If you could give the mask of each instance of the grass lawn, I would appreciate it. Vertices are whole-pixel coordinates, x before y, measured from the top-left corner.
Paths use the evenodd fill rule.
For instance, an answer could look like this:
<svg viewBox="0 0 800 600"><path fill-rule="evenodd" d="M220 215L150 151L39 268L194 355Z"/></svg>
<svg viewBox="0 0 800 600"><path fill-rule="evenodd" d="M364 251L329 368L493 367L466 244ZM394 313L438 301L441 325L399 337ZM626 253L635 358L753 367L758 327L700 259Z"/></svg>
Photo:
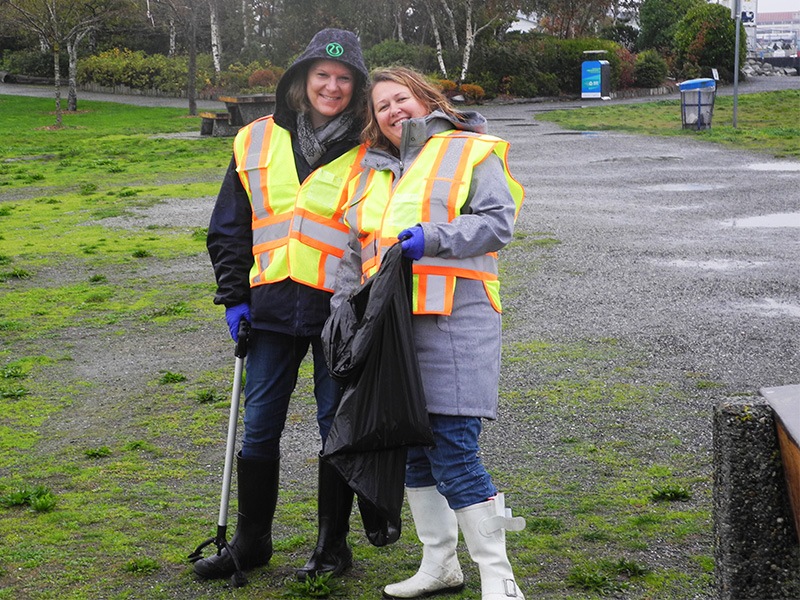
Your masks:
<svg viewBox="0 0 800 600"><path fill-rule="evenodd" d="M711 142L719 143L742 149L768 153L779 158L800 158L800 90L786 90L772 92L740 95L738 99L737 118L737 128L733 127L733 98L729 96L716 96L711 129L701 131L681 130L681 100L662 100L644 103L601 105L575 110L558 110L537 115L537 119L554 122L568 129L581 130L615 130L638 134L671 136L690 135Z"/></svg>

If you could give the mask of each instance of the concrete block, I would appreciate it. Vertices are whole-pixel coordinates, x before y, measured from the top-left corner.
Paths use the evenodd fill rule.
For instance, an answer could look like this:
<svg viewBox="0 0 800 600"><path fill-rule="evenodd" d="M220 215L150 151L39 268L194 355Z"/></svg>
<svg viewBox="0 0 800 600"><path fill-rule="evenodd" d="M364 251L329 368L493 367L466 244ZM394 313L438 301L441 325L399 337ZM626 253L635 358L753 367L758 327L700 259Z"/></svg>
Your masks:
<svg viewBox="0 0 800 600"><path fill-rule="evenodd" d="M794 527L780 454L773 411L762 397L721 401L713 411L713 441L714 481L713 502L717 599L722 600L795 600L800 598L800 549Z"/></svg>

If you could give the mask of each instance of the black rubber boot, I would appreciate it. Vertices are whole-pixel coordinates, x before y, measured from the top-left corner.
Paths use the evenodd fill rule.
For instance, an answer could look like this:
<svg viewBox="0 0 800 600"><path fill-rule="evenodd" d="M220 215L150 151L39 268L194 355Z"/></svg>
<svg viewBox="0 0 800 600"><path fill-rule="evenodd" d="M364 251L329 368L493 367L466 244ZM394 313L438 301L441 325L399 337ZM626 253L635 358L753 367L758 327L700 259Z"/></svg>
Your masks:
<svg viewBox="0 0 800 600"><path fill-rule="evenodd" d="M319 463L318 518L319 527L317 545L311 557L305 565L296 571L298 581L305 581L307 577L329 573L334 577L339 576L352 565L352 552L346 540L349 529L349 521L352 509L354 493L347 483L331 465L320 458Z"/></svg>
<svg viewBox="0 0 800 600"><path fill-rule="evenodd" d="M277 502L279 475L279 461L243 459L239 453L237 457L238 517L236 530L228 546L219 553L194 563L194 572L203 579L227 578L234 574L236 567L230 552L234 552L243 571L267 564L273 553L271 532L273 518Z"/></svg>

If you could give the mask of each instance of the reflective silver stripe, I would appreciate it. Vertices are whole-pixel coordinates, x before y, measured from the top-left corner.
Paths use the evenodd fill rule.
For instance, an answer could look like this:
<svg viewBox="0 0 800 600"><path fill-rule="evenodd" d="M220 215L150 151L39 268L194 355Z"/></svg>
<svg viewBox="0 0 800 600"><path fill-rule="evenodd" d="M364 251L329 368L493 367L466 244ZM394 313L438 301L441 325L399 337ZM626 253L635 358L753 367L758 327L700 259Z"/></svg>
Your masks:
<svg viewBox="0 0 800 600"><path fill-rule="evenodd" d="M253 229L253 243L254 247L263 244L271 242L287 237L289 232L289 220L285 220L280 222L268 225L257 227Z"/></svg>
<svg viewBox="0 0 800 600"><path fill-rule="evenodd" d="M424 300L424 305L420 308L427 312L444 312L445 308L446 286L447 276L425 274L426 281L425 285L426 292Z"/></svg>
<svg viewBox="0 0 800 600"><path fill-rule="evenodd" d="M368 175L369 171L368 170L361 173L359 177L358 183L350 200L350 205L346 214L346 220L350 227L355 231L362 231L362 224L358 220L358 202L361 201L365 190L366 184L369 178Z"/></svg>
<svg viewBox="0 0 800 600"><path fill-rule="evenodd" d="M254 262L253 269L258 271L255 276L251 278L251 285L255 285L264 281L263 277L263 273L266 272L270 262L269 257L270 256L268 252L264 252L259 255L260 262ZM261 266L260 270L256 270Z"/></svg>
<svg viewBox="0 0 800 600"><path fill-rule="evenodd" d="M292 225L293 230L299 232L303 235L327 245L337 248L342 248L346 247L348 240L348 233L310 219L306 219L296 213L293 218Z"/></svg>
<svg viewBox="0 0 800 600"><path fill-rule="evenodd" d="M335 281L340 259L328 253L325 257L325 264L324 268L325 276L325 280L322 285L327 289L332 291L334 288Z"/></svg>
<svg viewBox="0 0 800 600"><path fill-rule="evenodd" d="M256 219L262 219L270 216L266 209L262 192L262 170L259 164L260 154L266 132L267 125L267 121L262 121L254 124L251 128L251 138L247 153L244 162L244 169L247 175L250 187L251 197L251 203Z"/></svg>
<svg viewBox="0 0 800 600"><path fill-rule="evenodd" d="M446 222L450 221L449 208L449 201L453 186L457 184L454 180L456 175L462 153L467 142L466 138L448 138L447 142L441 146L441 151L446 151L445 158L440 164L436 173L430 175L435 178L430 198L441 198L441 203L429 202L430 208L430 222ZM465 183L460 181L458 183Z"/></svg>
<svg viewBox="0 0 800 600"><path fill-rule="evenodd" d="M488 273L496 277L499 272L497 260L492 256L486 255L456 259L429 257L423 257L416 263L421 265L446 268L449 269L458 269L480 273ZM482 277L475 277L481 280Z"/></svg>

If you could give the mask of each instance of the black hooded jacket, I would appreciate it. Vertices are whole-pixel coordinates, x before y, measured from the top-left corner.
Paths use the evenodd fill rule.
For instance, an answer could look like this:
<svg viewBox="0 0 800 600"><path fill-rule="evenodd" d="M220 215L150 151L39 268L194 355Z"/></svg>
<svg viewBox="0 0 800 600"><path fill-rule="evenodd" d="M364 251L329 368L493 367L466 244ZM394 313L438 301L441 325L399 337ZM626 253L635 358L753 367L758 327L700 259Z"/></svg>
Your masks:
<svg viewBox="0 0 800 600"><path fill-rule="evenodd" d="M318 336L330 312L330 293L298 283L290 279L251 288L249 284L249 273L253 263L252 234L252 211L249 198L236 171L236 161L232 159L223 180L210 221L207 239L207 246L217 281L217 288L214 303L229 307L244 303L250 303L252 327L297 336ZM327 28L317 34L304 52L289 68L279 82L276 92L276 108L273 116L275 123L291 133L294 160L299 181L303 182L316 168L337 158L358 144L363 122L356 118L346 138L330 146L316 164L309 165L301 151L297 138L296 123L297 114L286 104L286 92L295 77L306 77L308 67L314 60L334 58L350 66L357 75L358 82L354 87L354 98L363 92L367 75L357 40L351 32ZM343 49L343 53L334 56L328 51L333 43L337 51Z"/></svg>

